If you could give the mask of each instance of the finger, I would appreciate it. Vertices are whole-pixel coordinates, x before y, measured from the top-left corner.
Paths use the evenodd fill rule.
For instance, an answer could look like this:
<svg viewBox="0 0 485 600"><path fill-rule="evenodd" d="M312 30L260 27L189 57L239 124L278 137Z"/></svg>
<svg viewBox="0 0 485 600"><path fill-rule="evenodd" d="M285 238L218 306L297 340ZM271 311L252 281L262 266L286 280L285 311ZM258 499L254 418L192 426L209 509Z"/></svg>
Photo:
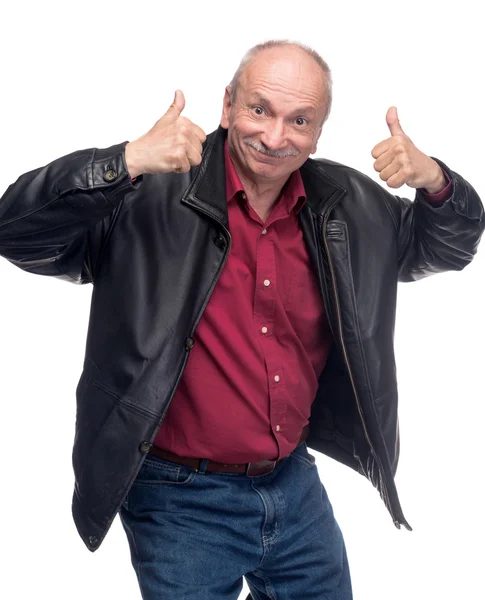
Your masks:
<svg viewBox="0 0 485 600"><path fill-rule="evenodd" d="M387 182L391 177L400 171L400 165L393 161L385 168L380 172L379 176L382 180Z"/></svg>
<svg viewBox="0 0 485 600"><path fill-rule="evenodd" d="M391 152L386 152L382 154L381 154L378 159L374 162L374 169L379 172L380 172L393 162L395 156L396 155Z"/></svg>
<svg viewBox="0 0 485 600"><path fill-rule="evenodd" d="M399 170L399 171L390 177L386 182L389 187L394 188L400 188L405 182L405 177L401 170Z"/></svg>
<svg viewBox="0 0 485 600"><path fill-rule="evenodd" d="M393 106L388 109L386 116L386 121L392 136L399 135L405 135L405 134L401 127L398 117L397 108Z"/></svg>
<svg viewBox="0 0 485 600"><path fill-rule="evenodd" d="M188 133L187 140L194 148L198 152L201 154L203 149L202 146L202 142L195 132L194 133L191 129Z"/></svg>
<svg viewBox="0 0 485 600"><path fill-rule="evenodd" d="M174 160L172 171L176 173L187 173L191 170L191 165L186 155L183 155Z"/></svg>
<svg viewBox="0 0 485 600"><path fill-rule="evenodd" d="M202 147L198 139L196 139L196 143L188 143L186 150L186 155L188 160L191 165L195 166L200 164L202 159Z"/></svg>
<svg viewBox="0 0 485 600"><path fill-rule="evenodd" d="M206 139L206 135L202 129L187 118L182 116L178 119L177 124L180 132L186 137L190 137L198 142L203 143Z"/></svg>
<svg viewBox="0 0 485 600"><path fill-rule="evenodd" d="M185 100L183 92L180 90L176 90L174 100L165 114L164 117L168 117L174 120L179 117L185 106Z"/></svg>
<svg viewBox="0 0 485 600"><path fill-rule="evenodd" d="M374 157L373 158L377 159L391 147L393 142L392 138L388 138L375 146L370 154Z"/></svg>
<svg viewBox="0 0 485 600"><path fill-rule="evenodd" d="M191 123L191 131L194 133L197 138L201 143L205 142L206 138L206 134L204 132L200 127L193 123Z"/></svg>

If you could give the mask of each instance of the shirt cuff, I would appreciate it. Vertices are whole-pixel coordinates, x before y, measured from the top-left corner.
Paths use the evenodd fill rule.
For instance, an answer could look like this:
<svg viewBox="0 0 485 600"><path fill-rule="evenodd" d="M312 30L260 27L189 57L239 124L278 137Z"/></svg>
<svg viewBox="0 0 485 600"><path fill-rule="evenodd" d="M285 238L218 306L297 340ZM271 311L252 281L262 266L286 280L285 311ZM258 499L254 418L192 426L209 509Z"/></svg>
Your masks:
<svg viewBox="0 0 485 600"><path fill-rule="evenodd" d="M450 178L444 169L441 169L444 175L447 182L446 187L442 191L435 194L428 194L423 188L421 191L423 195L426 200L433 204L440 204L444 202L450 198L452 194L452 184Z"/></svg>

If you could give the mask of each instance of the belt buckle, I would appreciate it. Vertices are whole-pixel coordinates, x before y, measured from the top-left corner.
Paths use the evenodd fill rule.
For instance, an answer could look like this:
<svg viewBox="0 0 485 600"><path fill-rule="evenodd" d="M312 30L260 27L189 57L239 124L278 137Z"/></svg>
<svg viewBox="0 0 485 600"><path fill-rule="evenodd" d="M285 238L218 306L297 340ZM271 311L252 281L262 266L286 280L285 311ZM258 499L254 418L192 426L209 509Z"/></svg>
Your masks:
<svg viewBox="0 0 485 600"><path fill-rule="evenodd" d="M253 465L253 463L248 463L245 473L246 476L257 477L266 475L270 473L275 469L276 463L278 461L270 461L272 462L272 466L270 470L263 472L265 473L260 473L255 475L251 475L249 472Z"/></svg>

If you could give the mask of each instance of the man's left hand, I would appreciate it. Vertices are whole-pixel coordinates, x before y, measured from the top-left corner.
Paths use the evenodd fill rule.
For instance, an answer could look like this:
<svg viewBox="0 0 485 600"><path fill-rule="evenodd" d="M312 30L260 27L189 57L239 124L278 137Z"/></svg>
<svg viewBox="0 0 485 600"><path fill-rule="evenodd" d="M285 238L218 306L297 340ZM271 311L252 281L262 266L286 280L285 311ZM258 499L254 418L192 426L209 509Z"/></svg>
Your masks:
<svg viewBox="0 0 485 600"><path fill-rule="evenodd" d="M446 180L441 168L437 162L419 150L401 128L398 117L396 107L390 107L386 115L386 120L390 131L391 137L377 144L372 151L372 155L375 159L374 168L380 174L380 178L391 188L398 188L405 184L413 188L423 188L430 194L440 193L446 186Z"/></svg>

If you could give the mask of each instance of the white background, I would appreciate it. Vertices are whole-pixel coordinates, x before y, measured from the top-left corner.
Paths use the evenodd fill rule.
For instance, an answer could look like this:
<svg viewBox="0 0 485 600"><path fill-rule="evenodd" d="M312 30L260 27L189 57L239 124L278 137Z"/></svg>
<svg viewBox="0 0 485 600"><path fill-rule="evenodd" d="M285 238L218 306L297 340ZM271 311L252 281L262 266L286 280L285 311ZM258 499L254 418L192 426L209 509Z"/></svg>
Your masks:
<svg viewBox="0 0 485 600"><path fill-rule="evenodd" d="M349 164L378 180L370 152L376 143L390 136L384 119L388 106L397 105L403 129L421 150L439 158L470 181L484 198L483 161L485 95L483 81L485 49L480 2L304 2L155 2L37 3L16 1L1 11L0 194L23 173L79 148L107 146L141 136L169 108L176 87L184 91L187 103L184 114L209 133L218 126L223 92L246 49L269 38L291 38L313 46L330 63L334 79L334 108L321 136L317 155ZM397 483L405 515L415 531L396 530L377 492L361 475L315 452L319 471L346 539L356 600L483 599L484 524L483 409L485 250L481 247L474 261L462 273L448 273L400 286L395 339L399 382L402 447ZM91 288L25 273L0 258L0 409L2 561L1 599L137 599L139 593L124 534L117 518L101 548L92 555L77 536L70 510L73 482L71 455L74 427L75 389L82 365ZM404 186L396 193L413 198L413 191Z"/></svg>

